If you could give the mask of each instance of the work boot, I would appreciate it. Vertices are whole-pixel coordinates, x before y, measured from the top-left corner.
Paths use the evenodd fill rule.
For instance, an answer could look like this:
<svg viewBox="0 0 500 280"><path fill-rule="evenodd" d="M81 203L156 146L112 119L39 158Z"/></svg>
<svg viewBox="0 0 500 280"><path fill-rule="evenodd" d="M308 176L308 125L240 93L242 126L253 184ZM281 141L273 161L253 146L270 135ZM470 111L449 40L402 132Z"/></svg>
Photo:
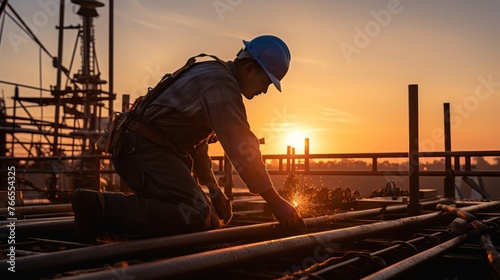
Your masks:
<svg viewBox="0 0 500 280"><path fill-rule="evenodd" d="M75 225L78 242L82 243L95 244L97 243L96 237L101 227L102 221L104 197L100 192L84 189L76 189L72 195L72 206L75 218Z"/></svg>

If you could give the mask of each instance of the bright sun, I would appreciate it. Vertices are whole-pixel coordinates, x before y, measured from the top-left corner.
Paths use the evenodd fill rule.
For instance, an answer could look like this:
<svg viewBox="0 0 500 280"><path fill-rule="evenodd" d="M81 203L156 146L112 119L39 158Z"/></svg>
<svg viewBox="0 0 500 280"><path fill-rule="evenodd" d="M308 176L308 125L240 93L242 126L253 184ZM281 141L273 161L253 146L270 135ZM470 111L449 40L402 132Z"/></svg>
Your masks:
<svg viewBox="0 0 500 280"><path fill-rule="evenodd" d="M304 131L293 131L288 134L286 142L287 146L290 146L295 148L295 152L298 153L303 153L304 151L304 139L308 137Z"/></svg>

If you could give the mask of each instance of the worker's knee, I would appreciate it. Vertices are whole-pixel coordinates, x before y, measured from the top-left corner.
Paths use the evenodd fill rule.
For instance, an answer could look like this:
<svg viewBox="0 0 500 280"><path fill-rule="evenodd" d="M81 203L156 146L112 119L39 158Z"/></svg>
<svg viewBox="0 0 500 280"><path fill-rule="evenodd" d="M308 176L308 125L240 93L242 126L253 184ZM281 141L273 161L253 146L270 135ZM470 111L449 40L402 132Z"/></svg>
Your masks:
<svg viewBox="0 0 500 280"><path fill-rule="evenodd" d="M127 185L133 192L137 194L142 195L144 194L144 187L146 183L145 173L141 170L136 170L138 171L133 172L129 177L125 179L125 181Z"/></svg>
<svg viewBox="0 0 500 280"><path fill-rule="evenodd" d="M186 228L192 229L193 231L206 230L210 228L212 215L209 205L205 203L201 205L197 204L193 205L193 204L180 203L178 206L179 213L182 220L186 226Z"/></svg>

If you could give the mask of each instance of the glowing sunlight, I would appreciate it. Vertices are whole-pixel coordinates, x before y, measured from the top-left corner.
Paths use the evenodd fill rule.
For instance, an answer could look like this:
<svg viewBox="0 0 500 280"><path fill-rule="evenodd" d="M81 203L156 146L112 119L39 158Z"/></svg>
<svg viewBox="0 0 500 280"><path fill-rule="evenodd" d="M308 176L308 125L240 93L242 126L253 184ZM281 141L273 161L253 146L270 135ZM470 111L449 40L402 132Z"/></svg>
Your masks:
<svg viewBox="0 0 500 280"><path fill-rule="evenodd" d="M304 139L309 137L306 133L305 131L297 130L296 130L289 133L286 140L286 146L290 146L295 148L296 153L303 153L304 149L304 144L305 140Z"/></svg>

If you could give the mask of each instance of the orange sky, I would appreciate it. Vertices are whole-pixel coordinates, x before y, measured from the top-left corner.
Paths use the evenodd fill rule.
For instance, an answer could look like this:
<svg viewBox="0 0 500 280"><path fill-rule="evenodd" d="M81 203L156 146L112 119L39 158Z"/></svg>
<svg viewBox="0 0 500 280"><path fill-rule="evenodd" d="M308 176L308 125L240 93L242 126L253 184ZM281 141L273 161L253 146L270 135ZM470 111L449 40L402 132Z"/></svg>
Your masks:
<svg viewBox="0 0 500 280"><path fill-rule="evenodd" d="M500 2L495 0L467 1L393 1L230 1L226 0L204 1L115 1L115 90L121 103L121 94L127 93L136 98L156 82L164 72L175 70L190 56L203 52L215 54L226 60L231 60L242 46L241 39L249 40L261 34L273 34L282 38L289 46L292 56L291 69L282 82L283 94L271 87L267 94L246 102L249 121L256 135L267 139L261 150L265 154L286 152L286 145L297 145L289 139L309 137L313 153L399 152L408 150L408 84L419 84L420 139L422 151L440 151L444 149L441 133L443 126L443 103L450 102L452 110L452 150L500 150L500 60L498 28L500 24ZM21 31L7 17L0 47L0 80L36 85L40 85L39 66L39 48L30 40L24 38ZM55 9L58 5L56 0L10 1L11 5L34 27L36 34L53 55L57 53L57 33L54 28L58 19ZM99 63L104 80L108 77L107 45L108 1L106 7L99 9L100 17L95 20ZM48 57L42 56L42 82L44 89L55 84L55 72ZM66 31L64 64L68 65L76 35L73 31ZM66 1L66 25L79 23L74 4ZM0 84L3 95L9 97L13 92L13 87ZM220 147L214 146L211 154L222 154ZM37 96L37 92L25 92Z"/></svg>

